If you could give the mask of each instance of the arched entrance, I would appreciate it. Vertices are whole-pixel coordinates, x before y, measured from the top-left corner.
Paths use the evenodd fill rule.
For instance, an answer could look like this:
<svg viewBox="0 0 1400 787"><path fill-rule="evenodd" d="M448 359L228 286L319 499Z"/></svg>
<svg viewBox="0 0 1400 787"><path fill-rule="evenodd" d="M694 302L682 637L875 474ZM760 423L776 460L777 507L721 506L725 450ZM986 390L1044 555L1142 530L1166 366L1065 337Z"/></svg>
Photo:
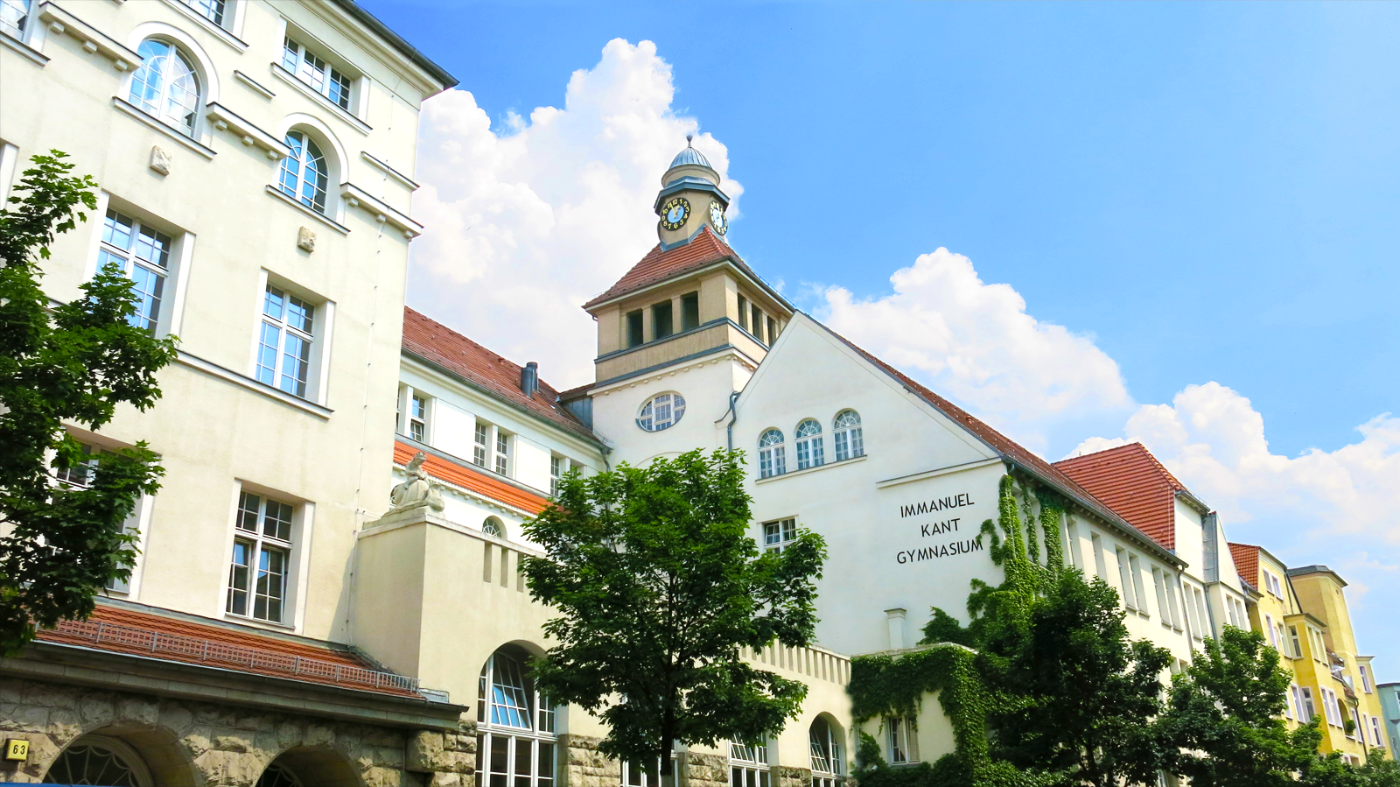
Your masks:
<svg viewBox="0 0 1400 787"><path fill-rule="evenodd" d="M151 770L137 750L119 738L92 734L82 736L61 752L47 772L43 783L71 785L102 785L106 787L155 787L156 783Z"/></svg>
<svg viewBox="0 0 1400 787"><path fill-rule="evenodd" d="M344 755L326 746L292 748L282 753L267 767L259 778L256 787L362 787L362 783L354 767Z"/></svg>

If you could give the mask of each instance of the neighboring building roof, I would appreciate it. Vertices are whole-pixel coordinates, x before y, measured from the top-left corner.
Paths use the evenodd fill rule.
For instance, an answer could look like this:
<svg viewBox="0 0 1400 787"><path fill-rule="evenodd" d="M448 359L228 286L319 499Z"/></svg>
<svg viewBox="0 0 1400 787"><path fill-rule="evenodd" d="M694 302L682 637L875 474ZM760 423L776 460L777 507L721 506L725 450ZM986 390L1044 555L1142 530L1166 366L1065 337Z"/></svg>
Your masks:
<svg viewBox="0 0 1400 787"><path fill-rule="evenodd" d="M540 378L538 391L532 396L526 396L520 385L521 367L462 335L410 308L405 307L402 344L403 350L421 360L445 370L495 397L596 444L598 440L591 430L566 409L557 405L558 392Z"/></svg>
<svg viewBox="0 0 1400 787"><path fill-rule="evenodd" d="M1239 575L1254 588L1258 588L1262 586L1259 580L1259 554L1262 548L1252 545L1232 543L1228 544L1235 566Z"/></svg>
<svg viewBox="0 0 1400 787"><path fill-rule="evenodd" d="M442 83L445 89L449 89L459 84L457 79L388 27L376 17L352 0L332 0L335 4L382 37L388 43L411 61L426 71L435 79Z"/></svg>
<svg viewBox="0 0 1400 787"><path fill-rule="evenodd" d="M405 467L420 449L426 457L423 467L429 475L440 480L469 490L508 506L526 511L531 515L538 514L551 502L541 494L528 491L501 479L488 471L465 462L454 462L428 449L418 447L396 440L394 450L394 464Z"/></svg>
<svg viewBox="0 0 1400 787"><path fill-rule="evenodd" d="M38 631L38 641L233 671L405 697L419 697L416 679L400 676L383 669L342 646L316 640L272 635L246 626L216 621L203 623L147 606L148 612L100 601L88 621L62 621L57 628Z"/></svg>
<svg viewBox="0 0 1400 787"><path fill-rule="evenodd" d="M1175 496L1187 489L1140 443L1134 443L1055 462L1054 466L1113 509L1121 516L1169 550L1175 550Z"/></svg>
<svg viewBox="0 0 1400 787"><path fill-rule="evenodd" d="M1027 470L1100 517L1130 533L1141 536L1146 545L1159 544L1067 475L1057 468L939 395L913 380L892 366L831 330L817 321L813 321L882 370L896 379L909 390L980 439L1005 458ZM1181 563L1180 559L1167 550L1159 549L1160 554L1172 562Z"/></svg>
<svg viewBox="0 0 1400 787"><path fill-rule="evenodd" d="M1321 573L1329 575L1344 587L1348 584L1334 571L1325 565L1316 564L1297 568L1286 569L1286 573L1289 578Z"/></svg>
<svg viewBox="0 0 1400 787"><path fill-rule="evenodd" d="M792 307L770 287L706 224L689 242L665 250L659 243L609 289L582 305L585 310L673 277L684 275L723 261L729 261L766 290L770 296L786 307Z"/></svg>

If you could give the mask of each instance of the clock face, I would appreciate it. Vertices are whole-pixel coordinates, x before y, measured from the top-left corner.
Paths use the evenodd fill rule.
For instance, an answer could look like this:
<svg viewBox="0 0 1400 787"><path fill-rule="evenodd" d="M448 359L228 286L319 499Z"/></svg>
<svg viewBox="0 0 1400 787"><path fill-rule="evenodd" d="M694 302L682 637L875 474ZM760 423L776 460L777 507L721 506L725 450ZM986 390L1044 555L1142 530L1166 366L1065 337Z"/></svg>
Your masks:
<svg viewBox="0 0 1400 787"><path fill-rule="evenodd" d="M680 228L684 223L690 212L690 205L687 199L676 197L666 202L662 208L661 217L662 226L668 230L675 230Z"/></svg>
<svg viewBox="0 0 1400 787"><path fill-rule="evenodd" d="M724 209L717 201L711 201L710 206L710 220L713 227L719 234L724 235L727 230L727 218L725 214Z"/></svg>

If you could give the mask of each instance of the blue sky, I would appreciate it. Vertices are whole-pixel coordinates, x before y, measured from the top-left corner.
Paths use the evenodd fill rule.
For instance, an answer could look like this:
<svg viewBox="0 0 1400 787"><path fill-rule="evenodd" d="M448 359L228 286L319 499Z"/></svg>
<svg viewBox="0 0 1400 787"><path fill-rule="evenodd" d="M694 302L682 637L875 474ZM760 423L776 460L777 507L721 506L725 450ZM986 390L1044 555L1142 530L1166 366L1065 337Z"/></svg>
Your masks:
<svg viewBox="0 0 1400 787"><path fill-rule="evenodd" d="M501 143L529 126L536 107L565 107L565 87L576 70L601 75L600 54L611 39L650 43L669 69L669 116L686 119L723 146L728 176L744 186L730 240L746 260L802 306L861 338L864 310L833 307L829 288L841 287L855 303L933 309L955 260L933 259L924 295L892 300L891 274L942 247L967 258L983 284L1009 284L1039 327L1062 326L1094 351L1049 338L1058 369L1022 381L1054 388L1078 368L1116 369L1123 393L1029 413L1000 406L981 380L960 386L935 363L924 377L1052 459L1064 456L1087 438L1142 439L1207 500L1236 515L1231 537L1268 545L1290 562L1331 562L1358 585L1358 614L1374 633L1361 644L1381 657L1382 679L1400 680L1400 632L1379 601L1400 591L1400 464L1393 420L1372 420L1400 410L1400 303L1400 4L680 4L478 4L361 0L366 7L457 76ZM1322 453L1269 475L1250 468L1236 425L1260 421L1269 455L1293 460L1313 448ZM617 265L622 271L655 240L635 225L618 224ZM1351 496L1295 486L1340 466L1350 467ZM447 320L507 354L528 352L467 319ZM1240 483L1211 486L1215 471L1192 446L1207 445ZM443 297L419 279L409 300L442 317ZM887 356L923 352L874 333L867 340ZM556 209L537 164L531 186ZM1161 436L1183 424L1202 433L1185 440ZM1016 368L996 368L991 377L1015 377ZM1356 431L1369 421L1380 440Z"/></svg>

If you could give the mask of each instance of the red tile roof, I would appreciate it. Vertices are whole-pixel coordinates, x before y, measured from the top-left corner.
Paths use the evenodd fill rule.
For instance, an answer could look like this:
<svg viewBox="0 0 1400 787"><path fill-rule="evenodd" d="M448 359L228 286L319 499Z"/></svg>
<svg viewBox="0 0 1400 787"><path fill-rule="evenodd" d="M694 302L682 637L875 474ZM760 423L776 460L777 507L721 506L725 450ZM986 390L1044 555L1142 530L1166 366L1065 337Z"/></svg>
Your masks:
<svg viewBox="0 0 1400 787"><path fill-rule="evenodd" d="M1228 544L1238 575L1256 589L1263 588L1259 580L1259 555L1261 548L1257 546L1233 543Z"/></svg>
<svg viewBox="0 0 1400 787"><path fill-rule="evenodd" d="M313 640L283 638L262 633L250 627L196 622L184 617L140 611L100 602L88 621L63 621L57 628L38 631L38 641L85 647L105 651L268 676L407 697L418 697L415 680L385 671L347 649Z"/></svg>
<svg viewBox="0 0 1400 787"><path fill-rule="evenodd" d="M605 302L641 289L661 281L695 271L724 260L729 260L757 282L762 281L727 244L706 225L689 243L663 250L660 244L655 247L609 289L582 305L585 310ZM770 290L770 294L781 302L781 298Z"/></svg>
<svg viewBox="0 0 1400 787"><path fill-rule="evenodd" d="M1188 491L1142 444L1137 442L1056 462L1055 466L1112 508L1124 518L1169 550L1175 550L1175 493Z"/></svg>
<svg viewBox="0 0 1400 787"><path fill-rule="evenodd" d="M539 494L530 492L496 478L490 472L469 464L453 462L441 456L424 451L426 458L423 466L430 476L451 484L467 489L509 506L526 511L533 516L543 510L551 501ZM404 467L420 449L397 440L394 449L394 463Z"/></svg>
<svg viewBox="0 0 1400 787"><path fill-rule="evenodd" d="M402 346L404 351L450 372L472 383L498 398L543 418L561 428L597 442L591 430L565 408L557 404L558 391L540 379L538 392L527 398L520 386L520 367L479 344L414 310L405 307Z"/></svg>
<svg viewBox="0 0 1400 787"><path fill-rule="evenodd" d="M951 402L910 378L892 366L817 322L823 328L872 363L896 379L907 388L986 443L1003 456L1038 476L1101 517L1130 531L1135 529L1132 523L1124 518L1065 473Z"/></svg>

